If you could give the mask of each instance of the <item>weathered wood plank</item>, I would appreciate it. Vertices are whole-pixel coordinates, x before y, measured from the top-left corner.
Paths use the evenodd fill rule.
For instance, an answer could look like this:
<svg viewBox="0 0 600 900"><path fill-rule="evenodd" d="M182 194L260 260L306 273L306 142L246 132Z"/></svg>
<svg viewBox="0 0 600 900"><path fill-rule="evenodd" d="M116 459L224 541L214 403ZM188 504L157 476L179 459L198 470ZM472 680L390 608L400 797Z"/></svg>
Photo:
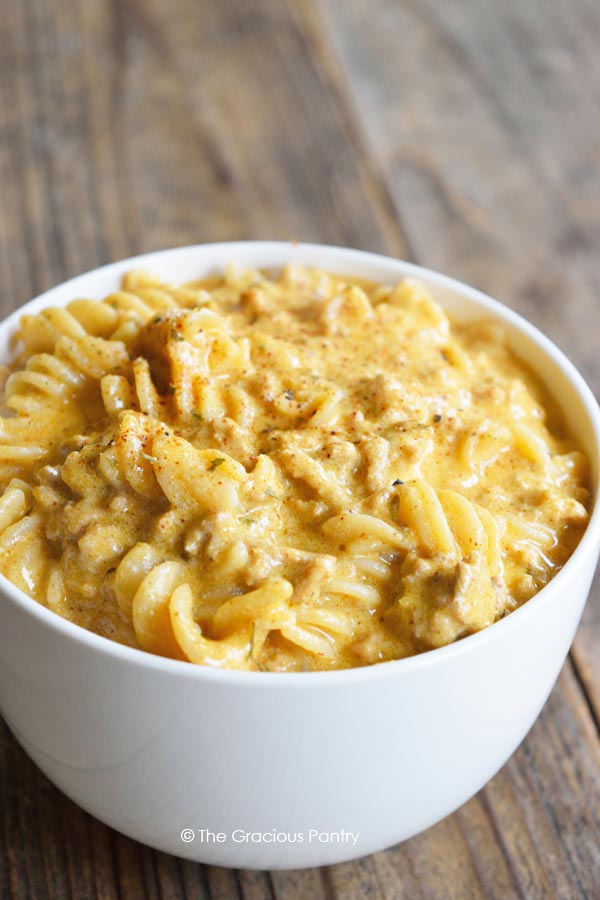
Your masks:
<svg viewBox="0 0 600 900"><path fill-rule="evenodd" d="M276 900L295 900L299 897L313 897L317 900L328 900L327 883L323 876L324 870L313 869L290 871L280 871L272 872L270 877L273 890Z"/></svg>
<svg viewBox="0 0 600 900"><path fill-rule="evenodd" d="M586 695L597 726L600 731L600 574L597 573L592 589L571 653L582 688Z"/></svg>
<svg viewBox="0 0 600 900"><path fill-rule="evenodd" d="M268 872L248 870L238 872L238 882L240 890L244 900L274 900L275 895L271 878Z"/></svg>
<svg viewBox="0 0 600 900"><path fill-rule="evenodd" d="M580 365L595 388L600 387L600 375L593 332L586 335L581 323L597 321L600 263L596 249L600 235L600 174L597 163L600 135L597 98L600 81L598 59L590 50L591 35L600 36L600 7L579 0L566 6L561 0L527 3L511 0L498 5L488 0L409 0L405 3L382 0L373 16L370 0L319 0L370 148L383 172L397 212L418 261L476 284L524 313L545 329Z"/></svg>
<svg viewBox="0 0 600 900"><path fill-rule="evenodd" d="M4 309L22 302L31 294L91 266L143 250L192 242L253 237L312 240L385 249L385 215L369 197L376 191L360 153L351 140L318 66L311 62L307 37L278 1L249 5L237 1L196 3L179 0L177 14L167 13L162 2L129 2L123 6L82 0L65 7L28 0L4 20L4 102L2 160L6 193L3 205L3 283L10 286L3 299Z"/></svg>

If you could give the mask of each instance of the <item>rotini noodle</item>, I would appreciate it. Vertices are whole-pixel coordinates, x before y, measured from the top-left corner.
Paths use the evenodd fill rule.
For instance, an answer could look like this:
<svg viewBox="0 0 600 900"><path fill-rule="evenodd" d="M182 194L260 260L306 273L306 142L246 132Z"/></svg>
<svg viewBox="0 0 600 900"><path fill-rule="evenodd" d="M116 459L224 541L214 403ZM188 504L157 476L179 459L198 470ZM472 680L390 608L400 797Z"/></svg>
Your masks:
<svg viewBox="0 0 600 900"><path fill-rule="evenodd" d="M441 646L489 625L527 600L552 578L576 547L587 521L587 464L536 377L507 348L495 323L455 324L415 279L380 286L290 264L276 277L230 265L224 275L183 285L169 284L144 269L130 272L107 298L75 298L65 306L22 317L13 365L1 373L5 396L0 424L0 571L53 612L108 638L154 653L207 666L245 670L300 671L368 665Z"/></svg>

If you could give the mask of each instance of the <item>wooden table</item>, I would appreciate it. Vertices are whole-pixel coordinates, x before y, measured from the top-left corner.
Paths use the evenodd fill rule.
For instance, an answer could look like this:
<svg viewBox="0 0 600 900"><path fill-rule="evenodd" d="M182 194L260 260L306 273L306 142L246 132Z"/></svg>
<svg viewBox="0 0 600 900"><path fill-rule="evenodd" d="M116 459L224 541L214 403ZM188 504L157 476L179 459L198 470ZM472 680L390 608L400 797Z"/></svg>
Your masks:
<svg viewBox="0 0 600 900"><path fill-rule="evenodd" d="M57 282L103 263L143 251L189 243L250 238L295 238L364 248L409 258L477 285L522 312L542 328L569 354L597 390L600 386L597 332L600 271L600 5L591 0L203 0L14 0L0 16L1 80L0 147L0 266L2 314ZM489 785L452 817L404 844L360 861L320 870L266 873L202 867L151 851L104 827L67 800L36 770L5 729L0 736L1 794L0 898L39 898L291 898L600 898L599 808L600 604L596 587L563 673L544 711L519 751Z"/></svg>

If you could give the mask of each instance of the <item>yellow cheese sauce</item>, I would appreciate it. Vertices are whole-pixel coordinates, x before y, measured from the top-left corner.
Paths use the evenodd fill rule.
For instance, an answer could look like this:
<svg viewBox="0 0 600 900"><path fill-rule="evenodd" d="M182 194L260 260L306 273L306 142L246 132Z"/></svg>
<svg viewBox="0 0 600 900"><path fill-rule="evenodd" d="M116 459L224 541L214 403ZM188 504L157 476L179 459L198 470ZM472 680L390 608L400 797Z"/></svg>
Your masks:
<svg viewBox="0 0 600 900"><path fill-rule="evenodd" d="M488 626L527 600L550 580L573 552L588 521L587 461L565 429L559 410L532 372L508 349L496 323L455 324L416 280L382 286L291 265L276 275L232 267L221 277L175 287L139 269L125 276L121 290L100 301L76 299L65 307L22 317L17 357L7 376L0 436L0 570L21 589L65 618L108 638L158 654L216 667L284 672L346 668L409 656L450 642Z"/></svg>

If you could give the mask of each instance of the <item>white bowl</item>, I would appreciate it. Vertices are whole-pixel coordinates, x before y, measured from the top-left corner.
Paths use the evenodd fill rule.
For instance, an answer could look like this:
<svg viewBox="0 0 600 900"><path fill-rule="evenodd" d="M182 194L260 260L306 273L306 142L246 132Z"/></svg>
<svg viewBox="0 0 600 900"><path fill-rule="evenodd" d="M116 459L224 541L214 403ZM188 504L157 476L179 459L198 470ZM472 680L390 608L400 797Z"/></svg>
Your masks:
<svg viewBox="0 0 600 900"><path fill-rule="evenodd" d="M158 657L112 643L59 618L0 577L0 708L19 743L48 777L84 809L128 836L164 851L213 865L272 869L327 865L374 852L415 835L455 810L487 782L515 750L535 720L554 683L570 645L588 593L600 546L600 514L597 505L577 551L553 580L521 608L489 628L452 645L411 658L352 670L299 674L217 671ZM592 395L578 373L553 344L519 316L470 287L411 264L367 253L322 246L256 242L193 246L149 254L98 269L52 289L16 312L0 328L0 358L9 358L9 340L23 311L32 312L82 296L100 298L117 288L121 274L136 266L150 267L168 279L180 281L202 277L232 261L246 266L278 267L291 260L385 283L417 275L448 310L463 319L487 316L503 323L515 351L533 366L560 401L569 424L591 459L595 497L599 471L600 413Z"/></svg>

